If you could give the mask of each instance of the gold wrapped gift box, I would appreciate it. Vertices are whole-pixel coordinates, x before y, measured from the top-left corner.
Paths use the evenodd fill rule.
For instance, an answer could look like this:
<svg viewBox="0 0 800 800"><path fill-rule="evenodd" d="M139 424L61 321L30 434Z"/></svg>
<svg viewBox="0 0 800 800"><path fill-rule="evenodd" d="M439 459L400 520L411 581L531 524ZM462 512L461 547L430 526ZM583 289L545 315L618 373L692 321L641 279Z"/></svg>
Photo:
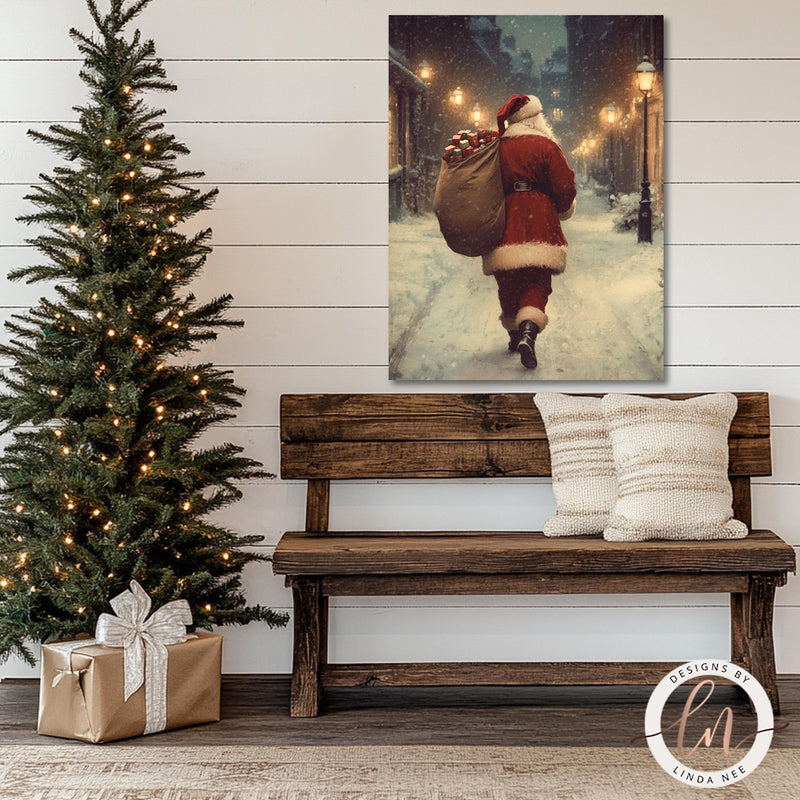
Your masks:
<svg viewBox="0 0 800 800"><path fill-rule="evenodd" d="M94 644L69 650L78 642L42 645L42 669L37 733L97 743L138 736L144 732L146 722L144 685L124 702L123 649ZM222 635L199 632L185 642L168 645L167 698L167 730L220 720L221 663Z"/></svg>

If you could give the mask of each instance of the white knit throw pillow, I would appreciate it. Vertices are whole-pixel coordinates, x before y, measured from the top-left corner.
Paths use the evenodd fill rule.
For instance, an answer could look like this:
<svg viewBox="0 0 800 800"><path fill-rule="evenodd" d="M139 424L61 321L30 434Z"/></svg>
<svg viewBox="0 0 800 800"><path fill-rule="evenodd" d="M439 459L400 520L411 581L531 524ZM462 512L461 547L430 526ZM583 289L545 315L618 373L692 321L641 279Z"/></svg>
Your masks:
<svg viewBox="0 0 800 800"><path fill-rule="evenodd" d="M614 503L615 491L615 472L613 456L602 413L600 398L571 396L557 393L541 392L535 395L534 401L543 419L549 442L553 487L557 508L556 514L545 522L543 531L548 536L565 536L603 533Z"/></svg>
<svg viewBox="0 0 800 800"><path fill-rule="evenodd" d="M691 540L744 538L749 532L745 524L733 519L732 491L728 473L728 432L737 408L737 400L734 394L719 393L682 400L659 399L629 395L610 394L603 398L601 404L612 445L617 475L617 498L604 537L607 541L641 541L653 539Z"/></svg>

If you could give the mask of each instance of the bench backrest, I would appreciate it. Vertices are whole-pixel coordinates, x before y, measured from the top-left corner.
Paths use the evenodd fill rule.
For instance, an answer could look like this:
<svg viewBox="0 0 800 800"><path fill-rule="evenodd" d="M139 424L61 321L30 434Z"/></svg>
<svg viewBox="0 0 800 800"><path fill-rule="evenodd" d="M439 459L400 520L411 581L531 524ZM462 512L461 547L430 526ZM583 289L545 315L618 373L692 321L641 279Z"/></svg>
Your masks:
<svg viewBox="0 0 800 800"><path fill-rule="evenodd" d="M462 394L397 394L322 394L282 395L281 400L281 476L285 479L307 479L318 483L345 479L519 477L551 476L549 449L541 417L533 402L533 393ZM734 507L738 518L750 524L750 477L771 475L769 398L766 392L737 393L738 409L729 432L729 471L734 489ZM682 399L698 395L694 394L651 394L646 396ZM327 486L318 503L327 504ZM308 529L325 530L319 526Z"/></svg>

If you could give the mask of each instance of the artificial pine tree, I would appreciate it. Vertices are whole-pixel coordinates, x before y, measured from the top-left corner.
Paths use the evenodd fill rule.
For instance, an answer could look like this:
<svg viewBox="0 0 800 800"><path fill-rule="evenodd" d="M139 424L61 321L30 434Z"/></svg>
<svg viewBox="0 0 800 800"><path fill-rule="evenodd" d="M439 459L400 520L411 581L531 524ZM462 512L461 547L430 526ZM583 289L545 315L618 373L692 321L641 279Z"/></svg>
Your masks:
<svg viewBox="0 0 800 800"><path fill-rule="evenodd" d="M0 461L0 659L14 652L32 661L26 640L65 637L92 630L100 613L135 578L150 593L155 607L177 597L189 600L197 627L262 620L272 626L286 621L282 615L261 606L248 607L239 587L243 565L264 558L242 549L261 540L260 536L240 536L209 521L208 515L241 497L237 482L267 474L232 443L204 449L195 441L210 426L231 418L242 393L227 372L188 359L200 343L217 338L217 329L242 325L226 318L230 294L201 305L186 289L207 259L210 229L186 236L180 224L210 206L218 190L203 192L188 183L204 174L177 170L175 161L189 150L166 131L158 118L165 112L149 108L141 98L146 91L173 91L151 41L142 41L138 30L126 41L122 31L151 0L111 0L109 14L102 15L93 0L87 0L99 37L70 32L85 60L80 74L91 95L86 106L77 108L78 126L51 125L48 133L29 132L64 156L72 166L59 166L26 196L39 209L21 220L44 226L45 231L30 241L48 263L14 270L11 278L55 282L54 296L6 324L15 337L0 349L0 358L14 362L1 378L7 389L0 397L0 431L16 430Z"/></svg>

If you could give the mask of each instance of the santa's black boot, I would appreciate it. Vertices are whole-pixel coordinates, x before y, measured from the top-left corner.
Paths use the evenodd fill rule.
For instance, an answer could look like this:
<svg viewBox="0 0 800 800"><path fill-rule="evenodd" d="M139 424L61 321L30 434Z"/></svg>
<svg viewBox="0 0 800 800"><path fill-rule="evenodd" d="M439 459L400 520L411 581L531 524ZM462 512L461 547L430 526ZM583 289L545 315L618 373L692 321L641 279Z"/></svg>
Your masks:
<svg viewBox="0 0 800 800"><path fill-rule="evenodd" d="M520 324L519 331L519 341L517 349L520 354L522 363L526 368L531 369L536 368L538 363L535 352L535 342L540 329L533 321L525 320Z"/></svg>
<svg viewBox="0 0 800 800"><path fill-rule="evenodd" d="M513 353L517 352L520 339L520 333L517 329L508 331L509 337L508 349L509 353Z"/></svg>

